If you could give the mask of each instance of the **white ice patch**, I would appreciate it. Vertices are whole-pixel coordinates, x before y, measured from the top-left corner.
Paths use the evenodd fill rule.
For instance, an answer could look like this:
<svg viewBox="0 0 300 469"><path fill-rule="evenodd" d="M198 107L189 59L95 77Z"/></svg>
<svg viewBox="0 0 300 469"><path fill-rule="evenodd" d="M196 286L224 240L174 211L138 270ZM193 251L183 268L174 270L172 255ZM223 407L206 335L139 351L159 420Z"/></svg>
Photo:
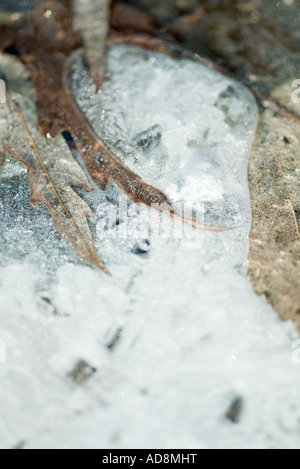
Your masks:
<svg viewBox="0 0 300 469"><path fill-rule="evenodd" d="M113 46L108 53L108 81L98 94L80 62L75 68L72 85L78 101L96 131L126 164L148 182L165 191L172 201L190 206L199 203L206 223L239 227L230 233L201 233L200 239L138 238L135 225L148 228L150 209L141 207L139 213L133 213L133 207L112 183L105 193L97 191L84 196L96 213L96 219L91 222L99 254L112 272L112 278L81 264L65 240L59 240L46 209L31 209L25 171L10 159L0 175L0 240L1 256L0 283L0 339L5 346L5 364L0 362L0 447L24 446L34 448L299 448L300 416L299 392L300 378L293 341L297 336L291 324L283 324L265 302L254 294L246 277L250 222L250 202L247 179L247 163L257 121L257 107L251 95L242 86L195 62L174 59L128 46ZM94 374L81 386L72 381L79 363L85 363ZM120 196L131 214L127 221L130 237L116 237L125 223L117 203Z"/></svg>

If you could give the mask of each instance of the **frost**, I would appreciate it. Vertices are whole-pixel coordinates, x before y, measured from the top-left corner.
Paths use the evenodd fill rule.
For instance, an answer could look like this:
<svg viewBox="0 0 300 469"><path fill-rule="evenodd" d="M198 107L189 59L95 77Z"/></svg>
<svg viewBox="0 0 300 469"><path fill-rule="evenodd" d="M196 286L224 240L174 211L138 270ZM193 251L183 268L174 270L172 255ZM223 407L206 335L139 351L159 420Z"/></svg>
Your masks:
<svg viewBox="0 0 300 469"><path fill-rule="evenodd" d="M2 447L16 446L22 441L29 448L299 448L300 412L298 393L300 381L292 340L298 338L291 325L281 323L268 305L254 294L246 276L250 222L250 202L247 179L247 163L256 125L257 109L252 96L240 85L194 62L174 59L128 46L112 46L108 54L108 81L98 94L81 62L75 68L71 83L78 102L96 131L127 165L150 183L167 193L174 203L198 207L200 216L208 223L238 227L229 233L200 233L194 238L188 230L184 238L180 239L180 226L176 225L174 238L163 237L167 218L146 207L136 209L113 183L104 192L96 191L84 196L97 215L92 222L98 251L112 273L112 278L80 263L64 240L60 240L52 227L50 215L42 208L36 211L28 205L29 192L24 170L9 159L0 175L1 224L0 315L1 321L0 338L6 345L6 365L0 365L1 397L0 433ZM151 216L162 223L160 237L152 234Z"/></svg>

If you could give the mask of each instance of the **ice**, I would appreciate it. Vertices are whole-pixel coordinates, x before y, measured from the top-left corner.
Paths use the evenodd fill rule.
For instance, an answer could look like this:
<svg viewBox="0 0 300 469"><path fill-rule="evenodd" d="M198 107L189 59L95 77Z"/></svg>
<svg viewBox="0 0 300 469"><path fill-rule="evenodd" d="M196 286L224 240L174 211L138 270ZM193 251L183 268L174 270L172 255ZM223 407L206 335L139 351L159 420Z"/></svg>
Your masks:
<svg viewBox="0 0 300 469"><path fill-rule="evenodd" d="M299 390L300 382L297 334L290 323L282 323L263 299L256 296L246 276L251 218L247 173L248 160L257 122L257 107L250 93L239 84L193 61L176 59L130 46L112 46L108 53L108 81L98 94L80 60L75 66L72 81L73 93L95 130L125 163L147 181L164 191L177 206L194 212L208 224L237 227L234 231L222 233L197 232L176 222L169 237L169 219L146 207L135 208L112 182L106 190L82 194L97 215L91 223L98 252L112 273L110 277L80 262L65 239L60 240L52 225L51 217L44 208L31 209L25 171L17 162L9 159L0 175L0 245L1 257L0 280L0 343L6 347L6 364L0 364L1 395L0 446L34 448L299 448L300 417Z"/></svg>

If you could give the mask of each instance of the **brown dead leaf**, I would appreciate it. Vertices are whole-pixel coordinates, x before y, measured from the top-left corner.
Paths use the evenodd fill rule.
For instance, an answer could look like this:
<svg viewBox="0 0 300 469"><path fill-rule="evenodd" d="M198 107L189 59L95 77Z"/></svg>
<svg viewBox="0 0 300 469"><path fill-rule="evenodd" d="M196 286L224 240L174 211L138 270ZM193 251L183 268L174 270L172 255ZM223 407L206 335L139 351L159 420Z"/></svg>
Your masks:
<svg viewBox="0 0 300 469"><path fill-rule="evenodd" d="M48 209L52 215L55 226L60 236L65 234L81 258L103 270L106 270L103 264L97 256L94 248L92 235L86 218L94 216L91 210L74 189L76 188L90 191L91 187L84 172L73 158L67 145L63 138L59 136L55 139L46 139L41 136L36 127L37 118L33 91L29 82L25 81L26 71L16 58L1 56L0 61L2 70L7 71L7 76L6 80L8 89L12 87L14 81L18 80L18 92L12 91L7 91L7 103L0 106L0 119L6 122L6 126L0 126L1 144L5 146L0 155L8 152L28 169L28 177L32 195L31 202L33 206L38 206L41 201Z"/></svg>
<svg viewBox="0 0 300 469"><path fill-rule="evenodd" d="M261 103L267 97L275 99L279 105L274 105L266 100L266 109L261 107L261 121L257 141L252 154L249 173L253 214L253 227L251 235L250 263L249 274L256 292L266 297L283 319L292 319L300 330L300 241L299 237L300 189L300 105L292 102L291 96L293 92L292 81L300 78L300 58L299 51L300 41L299 28L300 6L299 1L266 2L262 0L232 0L228 1L206 0L202 4L205 14L186 40L196 52L203 53L222 64L235 73L237 77L250 85ZM295 115L285 112L280 106L290 109Z"/></svg>

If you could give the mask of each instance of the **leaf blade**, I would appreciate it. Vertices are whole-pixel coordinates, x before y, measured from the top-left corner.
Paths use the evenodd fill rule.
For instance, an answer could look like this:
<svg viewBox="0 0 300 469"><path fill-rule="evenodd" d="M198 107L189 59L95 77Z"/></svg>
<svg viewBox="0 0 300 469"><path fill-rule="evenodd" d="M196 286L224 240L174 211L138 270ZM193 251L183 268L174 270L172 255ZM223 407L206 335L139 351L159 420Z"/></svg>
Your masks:
<svg viewBox="0 0 300 469"><path fill-rule="evenodd" d="M78 188L88 191L92 190L84 172L72 156L68 147L62 136L59 136L55 139L45 139L41 136L36 128L37 115L34 102L31 98L31 91L28 87L28 83L21 87L21 94L7 91L8 106L1 108L2 119L6 116L10 124L6 129L13 128L9 139L3 148L27 168L29 184L31 191L31 203L36 207L41 201L51 213L55 226L59 234L67 237L80 257L85 261L105 271L105 266L96 253L94 246L92 234L88 222L88 218L93 216L91 209L77 193L74 188ZM2 141L8 140L5 136L2 129ZM7 59L3 62L11 62L17 59ZM18 72L24 67L19 66ZM7 84L9 89L10 80Z"/></svg>

